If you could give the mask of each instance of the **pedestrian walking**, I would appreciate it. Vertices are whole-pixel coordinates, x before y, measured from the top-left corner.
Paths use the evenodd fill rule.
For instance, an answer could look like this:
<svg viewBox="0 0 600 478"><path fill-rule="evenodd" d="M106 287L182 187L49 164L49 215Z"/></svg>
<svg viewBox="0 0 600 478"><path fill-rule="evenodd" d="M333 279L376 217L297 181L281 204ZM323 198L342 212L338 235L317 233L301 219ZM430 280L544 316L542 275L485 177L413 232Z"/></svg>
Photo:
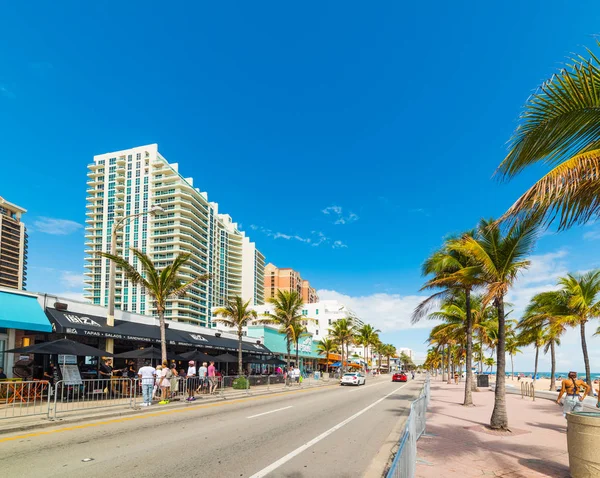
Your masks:
<svg viewBox="0 0 600 478"><path fill-rule="evenodd" d="M459 375L460 374L456 373L454 375L454 380L456 385L460 384L459 383Z"/></svg>
<svg viewBox="0 0 600 478"><path fill-rule="evenodd" d="M170 396L171 398L175 398L179 391L179 381L178 374L175 362L172 362L170 368L171 375L170 378Z"/></svg>
<svg viewBox="0 0 600 478"><path fill-rule="evenodd" d="M138 370L137 375L141 379L142 385L142 391L143 401L142 406L150 406L152 401L153 390L155 379L154 379L156 372L155 368L150 365L150 361L145 361L144 365Z"/></svg>
<svg viewBox="0 0 600 478"><path fill-rule="evenodd" d="M188 368L186 378L186 383L188 395L187 401L193 401L197 399L194 396L194 392L197 387L197 376L195 362L196 361L190 360L188 364Z"/></svg>
<svg viewBox="0 0 600 478"><path fill-rule="evenodd" d="M198 372L199 381L198 388L201 393L208 393L208 381L207 379L208 375L207 362L203 362L201 367L199 367Z"/></svg>
<svg viewBox="0 0 600 478"><path fill-rule="evenodd" d="M154 384L153 394L155 398L160 399L161 395L161 392L159 384L162 374L162 365L158 364L156 368L155 375L155 386Z"/></svg>
<svg viewBox="0 0 600 478"><path fill-rule="evenodd" d="M571 370L568 375L568 379L563 380L560 393L556 401L557 404L561 405L560 401L563 395L566 394L563 404L563 416L566 418L567 413L574 412L579 412L583 411L583 405L582 403L586 396L590 393L591 389L590 385L583 380L577 379L577 372ZM581 387L585 389L582 396L580 391Z"/></svg>
<svg viewBox="0 0 600 478"><path fill-rule="evenodd" d="M170 381L172 377L172 373L167 361L163 361L160 379L158 384L161 392L161 401L158 403L161 405L168 404L169 402Z"/></svg>
<svg viewBox="0 0 600 478"><path fill-rule="evenodd" d="M210 364L207 369L208 379L209 393L211 394L216 393L217 382L216 377L214 362L215 361L211 361Z"/></svg>

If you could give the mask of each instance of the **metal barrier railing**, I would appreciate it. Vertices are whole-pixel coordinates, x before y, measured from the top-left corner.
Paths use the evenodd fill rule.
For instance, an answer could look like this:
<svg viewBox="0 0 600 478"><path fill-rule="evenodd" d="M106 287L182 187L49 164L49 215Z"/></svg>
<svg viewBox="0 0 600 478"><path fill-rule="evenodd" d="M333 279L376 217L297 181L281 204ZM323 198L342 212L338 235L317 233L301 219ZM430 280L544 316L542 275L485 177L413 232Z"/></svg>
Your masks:
<svg viewBox="0 0 600 478"><path fill-rule="evenodd" d="M55 384L52 405L48 412L49 418L56 418L60 414L77 411L118 406L134 406L138 384L136 380L125 378L114 378L108 379L86 379L77 384L71 384L61 380Z"/></svg>
<svg viewBox="0 0 600 478"><path fill-rule="evenodd" d="M107 379L87 379L75 384L61 380L52 385L47 381L40 380L19 382L15 381L0 382L0 419L39 415L45 415L52 420L63 414L110 407L123 407L136 408L148 402L148 396L144 397L143 383L144 379L116 378ZM169 401L184 401L192 397L196 399L216 395L222 398L229 396L236 396L240 393L251 394L252 389L259 391L285 390L295 387L309 387L328 382L319 375L309 374L297 380L278 375L222 376L199 378L173 377L163 393L156 380L146 390L146 395L150 394L150 403L160 402L165 395Z"/></svg>
<svg viewBox="0 0 600 478"><path fill-rule="evenodd" d="M425 431L426 425L426 414L430 397L430 380L428 376L420 396L416 400L411 403L410 411L405 429L400 441L399 447L391 466L386 476L388 478L414 478L416 469L417 441Z"/></svg>
<svg viewBox="0 0 600 478"><path fill-rule="evenodd" d="M4 381L0 382L0 419L40 415L47 415L48 413L51 391L50 382L43 380L37 380L33 381Z"/></svg>
<svg viewBox="0 0 600 478"><path fill-rule="evenodd" d="M522 398L527 397L532 397L532 400L535 401L535 392L534 383L532 382L521 382L521 396Z"/></svg>

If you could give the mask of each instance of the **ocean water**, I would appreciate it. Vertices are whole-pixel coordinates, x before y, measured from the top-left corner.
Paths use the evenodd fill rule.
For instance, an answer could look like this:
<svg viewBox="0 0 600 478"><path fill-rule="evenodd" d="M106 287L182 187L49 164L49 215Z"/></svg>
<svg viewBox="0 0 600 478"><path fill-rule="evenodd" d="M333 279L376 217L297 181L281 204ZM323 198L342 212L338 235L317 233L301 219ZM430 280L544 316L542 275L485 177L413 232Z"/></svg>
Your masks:
<svg viewBox="0 0 600 478"><path fill-rule="evenodd" d="M538 378L550 378L551 374L549 371L538 371ZM519 372L515 371L515 376L522 374L528 377L532 376L534 372L530 371ZM567 377L568 375L568 371L560 371L555 373L556 376ZM600 379L600 373L591 372L591 379ZM576 370L579 378L585 377L585 370ZM508 371L506 375L510 375L510 371Z"/></svg>

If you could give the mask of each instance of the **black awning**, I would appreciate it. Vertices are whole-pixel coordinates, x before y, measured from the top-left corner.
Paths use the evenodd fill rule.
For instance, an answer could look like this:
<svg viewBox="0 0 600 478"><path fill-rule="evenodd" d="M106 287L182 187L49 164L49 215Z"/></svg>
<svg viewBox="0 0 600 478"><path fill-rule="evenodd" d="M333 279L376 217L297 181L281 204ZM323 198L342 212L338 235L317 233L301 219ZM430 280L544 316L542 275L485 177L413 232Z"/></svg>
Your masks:
<svg viewBox="0 0 600 478"><path fill-rule="evenodd" d="M149 344L160 343L160 331L159 326L120 320L115 320L114 328L107 326L105 317L95 316L59 310L51 308L46 308L46 314L50 320L55 332L67 334L110 338L127 340ZM238 351L238 341L234 339L199 333L167 328L166 333L167 345L178 345L204 349L211 349L225 351ZM243 342L242 351L262 354L270 354L269 350L263 345L253 343Z"/></svg>

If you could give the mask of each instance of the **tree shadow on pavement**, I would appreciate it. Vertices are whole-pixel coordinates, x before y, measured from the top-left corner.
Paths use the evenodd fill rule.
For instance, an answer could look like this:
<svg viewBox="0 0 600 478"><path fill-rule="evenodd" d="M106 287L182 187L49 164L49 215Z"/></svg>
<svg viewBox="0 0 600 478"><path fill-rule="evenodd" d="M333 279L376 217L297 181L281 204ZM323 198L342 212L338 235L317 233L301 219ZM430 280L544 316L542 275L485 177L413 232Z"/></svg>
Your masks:
<svg viewBox="0 0 600 478"><path fill-rule="evenodd" d="M426 456L429 452L436 458L440 466L445 466L446 460L455 460L462 456L466 460L475 462L483 458L475 453L484 451L486 463L492 455L498 463L498 467L507 470L515 470L515 460L520 465L538 473L555 478L569 478L569 467L552 459L551 455L557 453L549 448L532 444L512 441L510 435L498 439L484 440L479 436L480 432L462 428L457 432L456 427L448 425L436 425L426 424L426 434L434 436L425 440L419 440L417 447L417 452L419 456L419 448Z"/></svg>

